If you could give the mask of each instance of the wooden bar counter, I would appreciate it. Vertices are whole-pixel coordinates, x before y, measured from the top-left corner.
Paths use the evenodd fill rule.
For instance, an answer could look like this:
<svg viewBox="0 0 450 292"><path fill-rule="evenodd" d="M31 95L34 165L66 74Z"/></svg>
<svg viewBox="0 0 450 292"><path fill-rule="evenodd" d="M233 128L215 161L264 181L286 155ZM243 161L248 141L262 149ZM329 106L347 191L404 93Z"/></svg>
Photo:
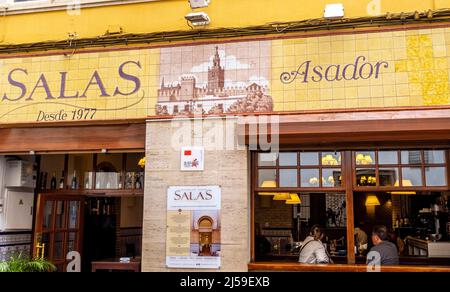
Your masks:
<svg viewBox="0 0 450 292"><path fill-rule="evenodd" d="M292 271L305 272L309 271L314 272L367 272L367 265L333 264L305 264L286 262L258 262L248 264L248 271ZM381 268L381 272L450 272L450 267L428 266L385 266Z"/></svg>
<svg viewBox="0 0 450 292"><path fill-rule="evenodd" d="M99 270L106 270L111 271L115 270L128 271L139 272L140 270L140 260L136 259L131 259L131 261L129 262L120 262L119 259L106 259L108 260L104 260L96 261L92 262L92 272L96 272Z"/></svg>

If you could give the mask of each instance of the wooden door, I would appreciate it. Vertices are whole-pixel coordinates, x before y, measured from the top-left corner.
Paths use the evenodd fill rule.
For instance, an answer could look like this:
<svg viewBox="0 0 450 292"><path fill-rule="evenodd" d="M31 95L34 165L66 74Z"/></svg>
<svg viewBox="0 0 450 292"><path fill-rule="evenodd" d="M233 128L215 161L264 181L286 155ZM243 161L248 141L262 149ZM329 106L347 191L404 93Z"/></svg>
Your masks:
<svg viewBox="0 0 450 292"><path fill-rule="evenodd" d="M76 195L67 195L39 194L37 206L33 254L35 256L41 256L42 248L44 251L44 257L53 263L57 267L59 272L65 272L68 261L66 258L67 253L71 251L78 251L81 256L82 248L82 232L83 220L84 196Z"/></svg>
<svg viewBox="0 0 450 292"><path fill-rule="evenodd" d="M211 250L212 242L211 240L212 236L212 232L204 232L200 233L200 255L203 256L211 256Z"/></svg>

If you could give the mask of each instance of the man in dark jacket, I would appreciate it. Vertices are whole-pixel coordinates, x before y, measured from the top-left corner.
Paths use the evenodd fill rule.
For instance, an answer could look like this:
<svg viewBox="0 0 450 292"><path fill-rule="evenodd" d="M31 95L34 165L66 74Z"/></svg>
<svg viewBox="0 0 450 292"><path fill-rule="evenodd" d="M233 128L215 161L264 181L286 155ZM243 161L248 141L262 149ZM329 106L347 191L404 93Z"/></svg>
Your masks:
<svg viewBox="0 0 450 292"><path fill-rule="evenodd" d="M372 234L372 241L375 246L371 249L367 258L367 264L371 264L375 265L380 264L381 266L398 265L399 261L398 251L396 246L388 240L388 232L385 226L380 225L375 227ZM379 256L373 256L374 252L379 253Z"/></svg>

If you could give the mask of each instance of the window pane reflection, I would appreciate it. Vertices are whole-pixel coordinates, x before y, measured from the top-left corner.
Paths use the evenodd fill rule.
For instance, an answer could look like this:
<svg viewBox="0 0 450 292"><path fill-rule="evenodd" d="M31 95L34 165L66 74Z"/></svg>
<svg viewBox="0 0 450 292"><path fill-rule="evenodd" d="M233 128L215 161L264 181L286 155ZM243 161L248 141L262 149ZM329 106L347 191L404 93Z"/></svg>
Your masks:
<svg viewBox="0 0 450 292"><path fill-rule="evenodd" d="M381 164L398 164L398 152L396 151L379 151L378 156L378 163Z"/></svg>
<svg viewBox="0 0 450 292"><path fill-rule="evenodd" d="M426 185L429 186L446 186L446 171L445 167L427 167L425 171L426 173Z"/></svg>
<svg viewBox="0 0 450 292"><path fill-rule="evenodd" d="M61 232L57 232L59 233L55 233L54 248L54 250L53 255L54 259L62 259L63 257L64 238L65 233Z"/></svg>
<svg viewBox="0 0 450 292"><path fill-rule="evenodd" d="M43 227L44 228L50 228L52 227L53 209L53 205L54 201L46 201L44 210Z"/></svg>
<svg viewBox="0 0 450 292"><path fill-rule="evenodd" d="M379 171L379 176L380 186L395 186L393 185L399 186L399 172L398 168L380 168Z"/></svg>
<svg viewBox="0 0 450 292"><path fill-rule="evenodd" d="M56 204L56 223L55 228L64 228L65 226L65 216L66 218L65 209L65 202L63 201L57 201Z"/></svg>
<svg viewBox="0 0 450 292"><path fill-rule="evenodd" d="M280 153L279 156L279 165L282 166L297 166L297 153L293 152L295 153Z"/></svg>
<svg viewBox="0 0 450 292"><path fill-rule="evenodd" d="M274 166L276 165L277 155L279 153L259 153L258 156L258 165L261 166Z"/></svg>
<svg viewBox="0 0 450 292"><path fill-rule="evenodd" d="M424 154L425 163L428 164L434 164L445 163L445 152L442 150L431 150L429 151L425 151Z"/></svg>
<svg viewBox="0 0 450 292"><path fill-rule="evenodd" d="M300 154L300 161L301 165L319 165L319 153L317 152L303 152L301 153Z"/></svg>
<svg viewBox="0 0 450 292"><path fill-rule="evenodd" d="M77 233L75 232L70 232L68 238L68 251L75 251L77 247L76 246L76 239Z"/></svg>
<svg viewBox="0 0 450 292"><path fill-rule="evenodd" d="M402 174L403 186L421 186L423 185L421 168L417 167L406 167L402 168Z"/></svg>
<svg viewBox="0 0 450 292"><path fill-rule="evenodd" d="M356 169L356 182L358 186L376 186L376 170L372 168L358 168L360 169Z"/></svg>
<svg viewBox="0 0 450 292"><path fill-rule="evenodd" d="M421 164L422 161L421 156L421 151L413 150L411 151L401 151L401 163L404 164Z"/></svg>
<svg viewBox="0 0 450 292"><path fill-rule="evenodd" d="M323 152L321 162L322 160L322 165L328 166L331 165L341 165L341 153L339 152Z"/></svg>
<svg viewBox="0 0 450 292"><path fill-rule="evenodd" d="M319 187L319 169L302 169L301 172L301 187Z"/></svg>
<svg viewBox="0 0 450 292"><path fill-rule="evenodd" d="M341 173L341 169L333 169L326 168L322 169L322 186L325 187L336 187L341 186L341 179L342 181Z"/></svg>
<svg viewBox="0 0 450 292"><path fill-rule="evenodd" d="M280 169L280 187L297 187L297 170L295 169Z"/></svg>
<svg viewBox="0 0 450 292"><path fill-rule="evenodd" d="M77 201L70 201L69 204L69 228L77 228L78 222L78 216L79 202Z"/></svg>
<svg viewBox="0 0 450 292"><path fill-rule="evenodd" d="M276 187L276 171L275 169L273 170L259 170L258 173L258 183L259 187ZM270 185L272 184L275 184L275 186Z"/></svg>
<svg viewBox="0 0 450 292"><path fill-rule="evenodd" d="M375 152L373 151L363 152L359 152L359 151L355 153L355 161L357 165L371 165L375 164Z"/></svg>

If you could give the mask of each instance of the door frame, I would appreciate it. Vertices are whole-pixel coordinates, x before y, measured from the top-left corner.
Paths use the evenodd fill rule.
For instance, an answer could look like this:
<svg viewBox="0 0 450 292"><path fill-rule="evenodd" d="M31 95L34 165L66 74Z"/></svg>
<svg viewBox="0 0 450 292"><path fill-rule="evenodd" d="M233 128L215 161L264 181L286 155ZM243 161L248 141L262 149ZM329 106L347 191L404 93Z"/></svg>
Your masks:
<svg viewBox="0 0 450 292"><path fill-rule="evenodd" d="M33 257L39 256L37 252L37 244L41 242L43 232L44 233L50 233L51 235L50 241L54 243L54 234L58 232L65 232L67 237L72 230L78 230L75 232L78 232L76 241L78 246L77 251L82 257L83 243L84 211L85 195L61 194L51 194L39 193L37 199L35 222L35 227L33 233L33 240L32 253ZM65 226L57 231L55 228L56 216L52 216L52 225L50 229L44 232L43 226L45 203L48 201L79 201L77 228L69 229L67 226L69 218L69 209L66 203L64 207L66 211L64 223ZM63 264L63 266L67 266L67 261L66 257L67 253L67 238L66 236L63 241L63 259L59 260L55 263L53 259L53 254L54 246L52 243L48 252L49 255L46 259L57 265ZM56 203L53 207L52 213L55 214L57 206Z"/></svg>

